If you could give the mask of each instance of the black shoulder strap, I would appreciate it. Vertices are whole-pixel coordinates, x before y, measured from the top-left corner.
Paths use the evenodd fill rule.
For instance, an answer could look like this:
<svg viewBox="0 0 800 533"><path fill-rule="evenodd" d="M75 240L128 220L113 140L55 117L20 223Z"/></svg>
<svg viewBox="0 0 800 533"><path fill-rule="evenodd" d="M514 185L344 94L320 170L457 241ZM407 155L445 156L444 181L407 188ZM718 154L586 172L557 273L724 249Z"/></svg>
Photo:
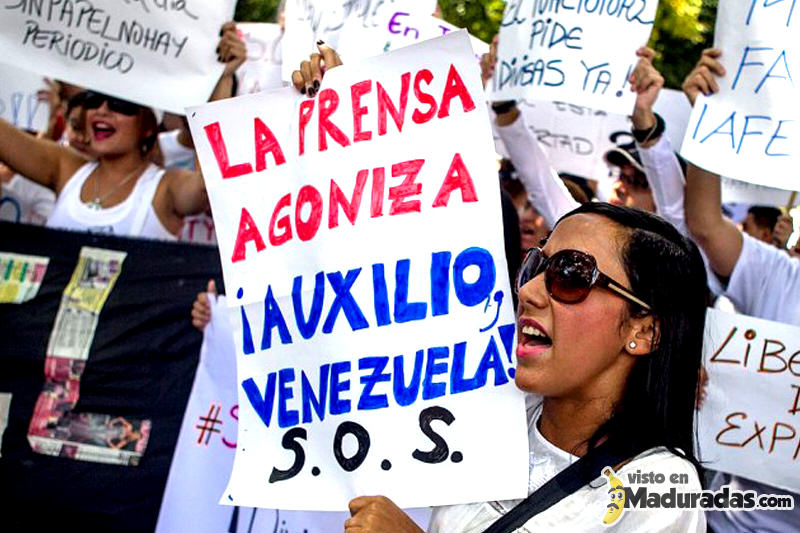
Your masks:
<svg viewBox="0 0 800 533"><path fill-rule="evenodd" d="M588 452L586 455L562 471L492 524L484 533L510 533L521 527L534 516L545 510L599 477L603 468L607 466L614 466L636 455L629 449L624 452L613 448L607 440L606 442Z"/></svg>

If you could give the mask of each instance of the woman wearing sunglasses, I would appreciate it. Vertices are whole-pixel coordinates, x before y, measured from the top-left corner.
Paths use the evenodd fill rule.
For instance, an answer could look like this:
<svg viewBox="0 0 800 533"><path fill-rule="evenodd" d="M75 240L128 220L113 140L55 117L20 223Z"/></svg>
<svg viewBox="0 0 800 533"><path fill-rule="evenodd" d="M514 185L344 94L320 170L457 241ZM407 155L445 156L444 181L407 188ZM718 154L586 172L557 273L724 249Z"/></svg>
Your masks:
<svg viewBox="0 0 800 533"><path fill-rule="evenodd" d="M700 491L697 462L693 455L693 421L705 315L705 270L697 247L666 222L650 213L601 203L588 203L562 217L543 248L529 250L516 281L519 298L516 386L527 394L530 454L529 489L532 503L540 507L533 517L524 517L512 528L500 529L498 520L513 510L520 501L490 502L434 508L429 532L482 532L497 522L492 531L600 531L607 516L614 516L614 532L706 531L705 518L701 509L650 509L613 513L617 500L602 476L593 475L550 504L539 489L572 464L604 450L613 450L611 464L618 480L627 485L629 473L664 474L666 482L647 486L652 491ZM345 522L345 531L420 531L416 525L387 498L368 496L351 501L352 517ZM670 484L672 474L684 482Z"/></svg>
<svg viewBox="0 0 800 533"><path fill-rule="evenodd" d="M96 92L88 92L84 100L85 124L91 153L97 160L87 161L86 156L50 141L30 137L0 119L0 160L21 174L52 189L57 195L56 206L47 223L49 227L109 233L120 235L174 240L181 229L184 216L201 212L207 207L207 198L201 173L170 169L166 171L150 162L150 153L157 140L157 121L152 110L134 103ZM233 23L226 23L222 28L217 60L225 63L225 69L212 95L211 100L231 96L234 72L246 60L246 48Z"/></svg>

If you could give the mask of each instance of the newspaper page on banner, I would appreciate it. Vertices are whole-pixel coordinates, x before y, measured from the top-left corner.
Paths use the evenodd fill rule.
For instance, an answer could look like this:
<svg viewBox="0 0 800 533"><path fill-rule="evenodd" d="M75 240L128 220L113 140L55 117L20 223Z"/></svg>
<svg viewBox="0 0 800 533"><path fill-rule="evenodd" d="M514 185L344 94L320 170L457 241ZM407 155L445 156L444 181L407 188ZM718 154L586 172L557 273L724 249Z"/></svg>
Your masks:
<svg viewBox="0 0 800 533"><path fill-rule="evenodd" d="M42 131L47 129L49 113L49 104L45 101L40 101L38 92L46 88L44 80L42 75L29 72L4 63L0 63L0 117L21 129L32 131Z"/></svg>
<svg viewBox="0 0 800 533"><path fill-rule="evenodd" d="M316 42L322 40L335 49L339 49L340 39L346 26L351 29L357 26L369 29L380 27L382 19L388 11L402 10L411 13L423 13L429 15L433 13L436 7L436 0L287 0L285 6L285 22L283 79L287 82L291 81L291 74L303 60L308 59L309 55L317 51ZM346 55L341 56L347 60Z"/></svg>
<svg viewBox="0 0 800 533"><path fill-rule="evenodd" d="M608 180L609 169L604 159L605 153L616 146L634 143L629 118L624 115L609 114L603 111L561 102L544 102L522 101L517 105L528 127L538 139L552 166L558 172L568 173L588 179L600 181ZM493 120L496 149L502 156L507 157L507 153Z"/></svg>
<svg viewBox="0 0 800 533"><path fill-rule="evenodd" d="M744 2L737 0L722 0L718 6L714 46L722 50L720 60L727 72L718 80L720 92L708 97L698 95L680 154L699 167L721 175L759 185L790 190L800 190L800 104L800 86L796 81L800 72L800 41L798 37L800 14L795 13L795 2Z"/></svg>
<svg viewBox="0 0 800 533"><path fill-rule="evenodd" d="M32 299L37 295L49 263L49 257L37 256L0 252L0 303L23 303Z"/></svg>
<svg viewBox="0 0 800 533"><path fill-rule="evenodd" d="M279 24L267 23L237 23L237 28L247 47L247 60L237 69L236 74L238 81L238 95L250 94L283 86L283 81L281 75L282 61L283 31Z"/></svg>
<svg viewBox="0 0 800 533"><path fill-rule="evenodd" d="M233 0L164 2L101 0L85 0L78 2L15 0L0 0L0 47L4 52L4 60L20 68L31 69L39 74L182 115L185 107L207 101L223 70L214 51L218 43L221 25L232 18L235 4Z"/></svg>
<svg viewBox="0 0 800 533"><path fill-rule="evenodd" d="M704 365L708 375L707 396L698 417L698 438L701 462L709 468L738 475L773 486L800 493L800 479L797 475L797 460L800 455L800 343L800 327L709 309L707 315L704 348Z"/></svg>
<svg viewBox="0 0 800 533"><path fill-rule="evenodd" d="M219 247L236 328L240 428L232 477L221 501L225 504L289 509L345 510L350 499L360 494L385 494L404 507L517 498L526 494L528 449L522 394L512 385L515 326L503 246L499 191L488 120L478 69L465 31L328 71L316 100L286 90L246 96L191 109L188 116L218 229Z"/></svg>
<svg viewBox="0 0 800 533"><path fill-rule="evenodd" d="M631 92L628 80L637 60L634 52L648 42L657 8L658 0L638 0L607 2L579 0L570 4L543 0L508 0L501 24L497 64L494 76L489 87L491 101L518 99L550 101L558 100L619 114L630 114L635 100L635 93Z"/></svg>
<svg viewBox="0 0 800 533"><path fill-rule="evenodd" d="M212 319L205 328L199 363L171 466L160 510L156 533L171 533L190 530L195 533L214 532L286 531L291 532L322 533L341 530L349 513L289 511L224 506L217 504L229 478L237 445L238 407L236 376L236 356L231 315L223 296L209 298ZM428 509L412 510L410 514L420 527L426 528L430 513Z"/></svg>
<svg viewBox="0 0 800 533"><path fill-rule="evenodd" d="M338 52L347 62L360 60L394 50L429 39L438 37L459 29L459 28L439 18L432 16L429 11L416 6L412 12L406 11L404 6L399 6L392 9L380 9L372 19L374 24L367 26L363 24L360 19L350 18L345 24L339 40ZM469 36L477 59L489 52L489 45L475 37Z"/></svg>
<svg viewBox="0 0 800 533"><path fill-rule="evenodd" d="M81 379L98 323L98 317L120 273L126 252L83 247L69 284L65 288L48 345L45 361L45 383L36 403L28 434L31 447L37 453L88 461L127 465L137 465L146 446L151 425L149 420L138 420L106 414L72 412L79 398Z"/></svg>

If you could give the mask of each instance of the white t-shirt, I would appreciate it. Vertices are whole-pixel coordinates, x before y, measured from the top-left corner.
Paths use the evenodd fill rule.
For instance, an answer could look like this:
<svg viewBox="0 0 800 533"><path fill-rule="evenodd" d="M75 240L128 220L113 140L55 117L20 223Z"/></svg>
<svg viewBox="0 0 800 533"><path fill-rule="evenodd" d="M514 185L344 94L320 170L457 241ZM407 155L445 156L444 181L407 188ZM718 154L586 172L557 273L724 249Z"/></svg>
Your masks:
<svg viewBox="0 0 800 533"><path fill-rule="evenodd" d="M743 233L743 247L730 278L726 294L740 312L755 317L800 326L800 260L792 257L785 252ZM730 485L732 489L753 490L761 494L782 494L795 496L795 508L790 511L776 511L772 510L741 512L730 511L710 513L707 518L716 533L724 533L761 531L794 533L800 531L800 497L793 493L744 478L718 472L710 485L715 490L724 485Z"/></svg>
<svg viewBox="0 0 800 533"><path fill-rule="evenodd" d="M793 325L800 326L800 259L794 258L785 252L743 233L743 247L730 278L726 294L740 312L751 316Z"/></svg>
<svg viewBox="0 0 800 533"><path fill-rule="evenodd" d="M2 184L2 194L0 194L0 220L37 225L44 225L54 208L56 199L55 192L19 174L15 174L10 181Z"/></svg>
<svg viewBox="0 0 800 533"><path fill-rule="evenodd" d="M609 488L607 482L598 480L585 486L529 520L518 532L562 531L577 532L604 530L603 520L609 503ZM660 532L705 533L707 524L702 509L658 509L636 510L627 509L609 531L616 533L648 532ZM438 507L433 509L429 533L480 533L521 501L511 501L478 503ZM529 494L534 492L579 458L549 443L536 428L541 411L541 404L528 407L530 459L529 464ZM676 488L685 491L701 491L698 473L690 462L661 447L649 450L637 456L617 471L617 475L624 485L628 474L638 471L648 473L663 473L668 480L672 474L685 474L689 482ZM664 484L665 492L674 485Z"/></svg>

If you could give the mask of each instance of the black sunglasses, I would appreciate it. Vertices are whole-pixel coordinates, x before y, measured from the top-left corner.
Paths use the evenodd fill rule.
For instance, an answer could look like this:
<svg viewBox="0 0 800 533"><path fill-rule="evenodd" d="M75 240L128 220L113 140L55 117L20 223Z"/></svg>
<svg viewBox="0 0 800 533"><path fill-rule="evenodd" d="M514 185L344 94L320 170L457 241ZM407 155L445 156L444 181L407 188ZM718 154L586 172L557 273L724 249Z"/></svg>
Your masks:
<svg viewBox="0 0 800 533"><path fill-rule="evenodd" d="M104 102L106 102L109 110L118 113L128 116L133 116L137 114L141 108L139 105L131 102L99 93L89 91L83 103L84 109L97 109L101 107Z"/></svg>
<svg viewBox="0 0 800 533"><path fill-rule="evenodd" d="M581 251L568 249L559 251L549 258L545 256L541 248L531 248L527 253L519 271L516 281L516 287L517 294L521 287L541 273L545 272L545 285L548 292L555 300L565 303L578 303L584 300L594 286L606 288L647 310L651 309L649 305L637 297L628 289L599 270L595 258L591 255Z"/></svg>

